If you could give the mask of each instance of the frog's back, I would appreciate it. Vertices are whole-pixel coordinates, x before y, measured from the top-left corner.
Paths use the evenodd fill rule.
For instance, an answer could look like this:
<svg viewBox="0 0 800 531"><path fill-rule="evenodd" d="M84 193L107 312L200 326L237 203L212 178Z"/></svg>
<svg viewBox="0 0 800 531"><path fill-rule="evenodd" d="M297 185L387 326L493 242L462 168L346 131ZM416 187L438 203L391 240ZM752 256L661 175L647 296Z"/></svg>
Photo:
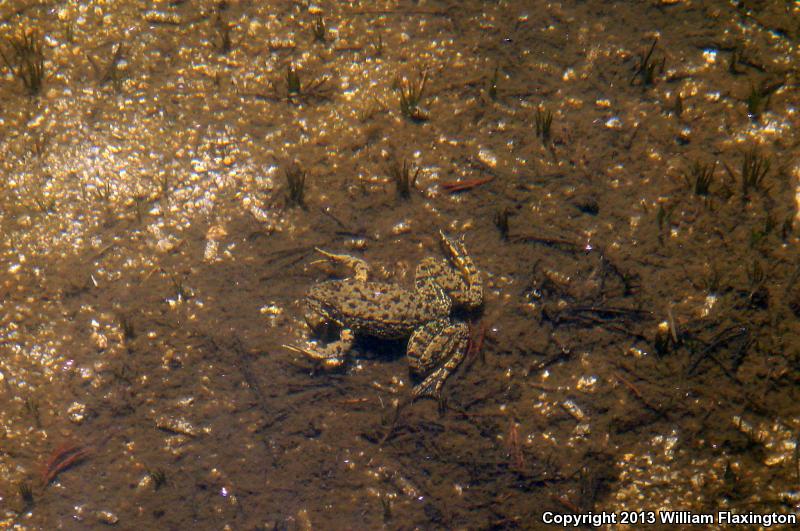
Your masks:
<svg viewBox="0 0 800 531"><path fill-rule="evenodd" d="M341 326L365 334L387 339L407 337L417 327L437 316L439 311L417 293L393 284L378 282L358 282L350 280L333 280L314 286L309 292L308 301L313 308Z"/></svg>

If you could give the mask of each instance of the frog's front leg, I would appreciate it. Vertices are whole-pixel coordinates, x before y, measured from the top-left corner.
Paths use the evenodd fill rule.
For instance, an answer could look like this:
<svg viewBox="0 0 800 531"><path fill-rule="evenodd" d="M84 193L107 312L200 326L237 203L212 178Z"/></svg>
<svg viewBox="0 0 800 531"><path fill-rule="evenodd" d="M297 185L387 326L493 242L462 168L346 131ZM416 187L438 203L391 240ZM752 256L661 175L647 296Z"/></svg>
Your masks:
<svg viewBox="0 0 800 531"><path fill-rule="evenodd" d="M439 319L426 324L414 331L408 343L407 352L410 366L413 372L424 377L423 381L413 388L413 398L427 397L439 398L445 381L448 377L458 366L465 356L469 339L469 328L465 323L455 322L448 319Z"/></svg>
<svg viewBox="0 0 800 531"><path fill-rule="evenodd" d="M353 270L355 280L361 282L366 282L368 278L370 270L369 265L363 260L350 255L342 254L335 254L316 248L315 250L320 253L331 261L343 264Z"/></svg>
<svg viewBox="0 0 800 531"><path fill-rule="evenodd" d="M326 368L337 368L344 364L353 345L354 341L354 335L352 331L348 329L341 329L339 340L331 342L323 346L316 343L308 342L308 346L304 347L300 347L284 344L283 347L291 351L304 354L316 361L320 363Z"/></svg>

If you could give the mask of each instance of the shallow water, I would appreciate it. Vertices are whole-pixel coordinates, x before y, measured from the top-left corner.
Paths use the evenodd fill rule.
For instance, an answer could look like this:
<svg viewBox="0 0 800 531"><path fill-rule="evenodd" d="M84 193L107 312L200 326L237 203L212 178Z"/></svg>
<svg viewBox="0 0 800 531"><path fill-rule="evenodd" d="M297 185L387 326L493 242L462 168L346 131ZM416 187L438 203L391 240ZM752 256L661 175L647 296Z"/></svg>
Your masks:
<svg viewBox="0 0 800 531"><path fill-rule="evenodd" d="M541 528L544 514L682 510L797 514L800 510L798 446L800 382L800 269L797 250L799 8L789 2L697 2L666 0L635 4L599 2L9 2L0 6L0 47L6 56L0 88L0 524L27 529L88 528L112 525L126 529ZM347 274L322 263L314 247L362 256L379 278L411 287L417 262L439 255L438 230L464 239L484 278L483 310L465 315L474 334L473 349L445 386L444 399L408 402L413 385L403 343L360 338L345 369L328 372L282 345L300 345L308 335L301 302L310 285ZM11 44L27 30L42 45L45 73L40 91L30 95ZM291 199L286 170L306 174L303 201ZM420 103L402 114L399 93L424 84ZM405 198L392 176L405 163L415 181ZM695 181L710 174L709 191Z"/></svg>

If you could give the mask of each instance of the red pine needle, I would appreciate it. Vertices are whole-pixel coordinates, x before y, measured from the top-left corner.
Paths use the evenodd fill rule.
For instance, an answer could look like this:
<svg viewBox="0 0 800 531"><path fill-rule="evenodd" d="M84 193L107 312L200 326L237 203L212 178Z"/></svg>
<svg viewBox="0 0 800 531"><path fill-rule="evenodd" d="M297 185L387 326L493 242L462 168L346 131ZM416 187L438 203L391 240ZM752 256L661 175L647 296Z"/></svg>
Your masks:
<svg viewBox="0 0 800 531"><path fill-rule="evenodd" d="M466 357L471 359L481 353L487 329L485 322L481 322L477 324L470 323L470 336L468 344Z"/></svg>
<svg viewBox="0 0 800 531"><path fill-rule="evenodd" d="M510 423L508 437L507 448L511 461L512 467L518 471L522 471L525 465L524 456L521 447L518 426L516 422L511 418Z"/></svg>
<svg viewBox="0 0 800 531"><path fill-rule="evenodd" d="M494 176L489 176L489 177L460 181L450 181L441 183L439 187L450 193L468 190L494 180Z"/></svg>
<svg viewBox="0 0 800 531"><path fill-rule="evenodd" d="M87 457L89 453L89 449L78 445L73 445L66 443L58 447L51 455L45 464L42 473L42 485L45 487L51 483L61 472Z"/></svg>

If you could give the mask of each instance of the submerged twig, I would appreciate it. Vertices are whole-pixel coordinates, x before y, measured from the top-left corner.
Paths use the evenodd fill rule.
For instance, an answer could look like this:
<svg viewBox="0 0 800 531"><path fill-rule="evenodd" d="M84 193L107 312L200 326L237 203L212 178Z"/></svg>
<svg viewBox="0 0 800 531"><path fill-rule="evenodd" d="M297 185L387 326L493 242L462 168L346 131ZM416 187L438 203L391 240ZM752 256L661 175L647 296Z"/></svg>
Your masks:
<svg viewBox="0 0 800 531"><path fill-rule="evenodd" d="M747 327L743 326L734 326L726 329L719 333L712 342L701 351L687 369L686 374L692 375L701 362L707 358L713 361L731 378L738 381L735 377L728 369L712 352L732 341L741 337L749 337L749 331Z"/></svg>

